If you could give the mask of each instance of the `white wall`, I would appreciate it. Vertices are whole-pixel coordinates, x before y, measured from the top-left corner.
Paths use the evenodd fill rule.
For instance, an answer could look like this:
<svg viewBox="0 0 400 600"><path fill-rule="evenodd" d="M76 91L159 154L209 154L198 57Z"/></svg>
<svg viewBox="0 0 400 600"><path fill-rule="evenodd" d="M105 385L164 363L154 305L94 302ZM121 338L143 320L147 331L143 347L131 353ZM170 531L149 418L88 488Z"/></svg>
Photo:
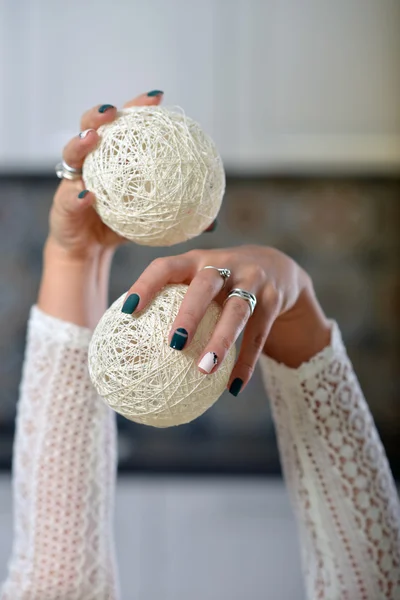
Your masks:
<svg viewBox="0 0 400 600"><path fill-rule="evenodd" d="M396 0L208 0L52 0L0 0L0 170L51 170L66 139L77 132L80 112L98 102L121 103L138 92L155 88L165 89L165 104L179 104L214 136L229 171L262 172L292 169L307 172L319 170L392 171L400 168L400 3Z"/></svg>

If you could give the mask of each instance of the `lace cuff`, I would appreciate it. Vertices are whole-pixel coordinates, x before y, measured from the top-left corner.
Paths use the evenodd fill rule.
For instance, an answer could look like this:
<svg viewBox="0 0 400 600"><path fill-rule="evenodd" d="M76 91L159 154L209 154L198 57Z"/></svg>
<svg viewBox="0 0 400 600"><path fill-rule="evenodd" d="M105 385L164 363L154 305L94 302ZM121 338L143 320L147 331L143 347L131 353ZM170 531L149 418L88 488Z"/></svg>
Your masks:
<svg viewBox="0 0 400 600"><path fill-rule="evenodd" d="M338 325L335 321L331 321L331 337L330 344L318 353L307 362L304 363L297 368L291 368L263 354L260 358L260 365L266 378L271 376L275 377L281 381L284 386L297 386L306 381L310 381L318 376L333 360L337 356L347 356L346 351Z"/></svg>
<svg viewBox="0 0 400 600"><path fill-rule="evenodd" d="M70 323L49 315L45 313L35 305L31 308L28 329L28 344L30 335L37 335L43 339L47 339L51 338L54 342L67 345L71 348L76 348L87 349L93 333L90 329Z"/></svg>

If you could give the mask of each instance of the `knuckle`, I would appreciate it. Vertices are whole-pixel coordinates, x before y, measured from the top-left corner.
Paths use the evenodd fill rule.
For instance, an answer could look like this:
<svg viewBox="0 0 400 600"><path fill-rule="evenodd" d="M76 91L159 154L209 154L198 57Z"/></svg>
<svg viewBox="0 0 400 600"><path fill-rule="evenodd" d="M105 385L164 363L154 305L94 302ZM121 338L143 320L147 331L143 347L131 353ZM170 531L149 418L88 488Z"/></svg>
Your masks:
<svg viewBox="0 0 400 600"><path fill-rule="evenodd" d="M264 281L265 277L265 273L263 268L258 264L254 264L250 266L249 266L247 270L247 275L252 282L260 282Z"/></svg>
<svg viewBox="0 0 400 600"><path fill-rule="evenodd" d="M198 282L201 288L201 292L208 296L213 296L215 291L215 285L213 281L206 272L202 271L198 276Z"/></svg>
<svg viewBox="0 0 400 600"><path fill-rule="evenodd" d="M201 260L201 258L204 254L204 250L195 249L191 249L193 250L188 251L185 255L188 259L195 262L195 263L199 263Z"/></svg>
<svg viewBox="0 0 400 600"><path fill-rule="evenodd" d="M233 341L232 339L227 336L223 336L225 335L221 336L219 342L222 349L226 352L231 348Z"/></svg>
<svg viewBox="0 0 400 600"><path fill-rule="evenodd" d="M213 296L215 291L214 288L213 282L209 281L205 281L207 282L204 282L202 287L202 291L207 297L211 297Z"/></svg>
<svg viewBox="0 0 400 600"><path fill-rule="evenodd" d="M236 365L236 367L241 374L244 375L247 380L251 378L253 374L256 366L245 359L239 359Z"/></svg>
<svg viewBox="0 0 400 600"><path fill-rule="evenodd" d="M179 316L179 323L183 326L189 331L195 332L193 331L197 328L198 321L197 316L194 310L189 308L188 309L184 309L180 315Z"/></svg>
<svg viewBox="0 0 400 600"><path fill-rule="evenodd" d="M169 260L165 257L157 257L155 260L154 258L150 264L150 267L158 270L159 269L165 268L168 264L167 260Z"/></svg>
<svg viewBox="0 0 400 600"><path fill-rule="evenodd" d="M141 278L137 280L137 282L132 285L130 289L135 291L141 296L142 296L146 293L149 288L149 280L145 277L141 277Z"/></svg>
<svg viewBox="0 0 400 600"><path fill-rule="evenodd" d="M261 352L264 346L264 337L263 333L258 333L253 339L251 343L252 347L254 351L257 355Z"/></svg>
<svg viewBox="0 0 400 600"><path fill-rule="evenodd" d="M245 300L231 300L231 307L232 311L237 319L241 322L249 317L250 311L249 306Z"/></svg>
<svg viewBox="0 0 400 600"><path fill-rule="evenodd" d="M265 287L264 295L264 299L267 305L270 309L274 309L279 305L279 301L280 297L279 293L275 286L271 283L267 283Z"/></svg>

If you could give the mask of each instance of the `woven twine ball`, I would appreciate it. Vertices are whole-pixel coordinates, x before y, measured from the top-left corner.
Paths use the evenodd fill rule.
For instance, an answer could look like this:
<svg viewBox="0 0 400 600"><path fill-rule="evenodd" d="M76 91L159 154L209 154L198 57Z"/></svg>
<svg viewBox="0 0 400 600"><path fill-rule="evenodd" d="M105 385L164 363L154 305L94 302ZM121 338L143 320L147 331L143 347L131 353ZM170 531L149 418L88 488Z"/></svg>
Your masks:
<svg viewBox="0 0 400 600"><path fill-rule="evenodd" d="M120 235L139 244L151 246L168 246L186 241L200 234L211 225L219 211L225 189L225 175L221 159L213 142L202 130L198 124L184 115L183 111L156 107L136 107L120 111L116 120L99 128L100 141L96 149L86 157L83 168L83 177L86 188L96 195L95 207L103 222Z"/></svg>
<svg viewBox="0 0 400 600"><path fill-rule="evenodd" d="M168 335L187 289L187 285L169 285L159 292L150 305L138 314L128 315L121 312L125 295L121 296L104 314L93 334L89 349L89 370L92 381L98 393L111 408L132 421L157 427L166 427L187 423L201 415L216 402L226 387L234 364L236 351L234 345L215 374L205 375L199 371L197 365L203 351L212 334L221 312L220 306L213 301L188 348L180 351L169 348Z"/></svg>

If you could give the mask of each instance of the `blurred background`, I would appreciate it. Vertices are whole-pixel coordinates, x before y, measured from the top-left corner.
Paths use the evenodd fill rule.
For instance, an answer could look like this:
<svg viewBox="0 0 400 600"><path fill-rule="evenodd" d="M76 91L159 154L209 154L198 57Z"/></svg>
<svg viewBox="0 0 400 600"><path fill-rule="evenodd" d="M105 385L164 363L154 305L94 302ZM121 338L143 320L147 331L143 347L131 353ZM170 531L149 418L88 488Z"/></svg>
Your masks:
<svg viewBox="0 0 400 600"><path fill-rule="evenodd" d="M395 0L302 0L177 0L115 1L0 0L0 319L0 465L4 472L0 482L0 577L4 577L11 540L10 464L15 414L29 308L35 301L41 270L41 253L47 230L47 215L57 183L53 169L67 140L78 132L80 113L98 103L120 104L139 93L156 88L165 91L164 105L179 105L213 137L223 157L227 175L227 191L217 230L173 249L174 254L192 247L214 247L252 243L273 245L289 254L310 272L326 314L338 321L385 446L395 477L400 478L400 379L399 375L400 333L400 4ZM192 424L163 432L119 420L120 476L117 504L117 541L124 599L225 599L262 598L272 588L274 600L303 598L295 527L280 474L279 459L268 402L258 373L239 399L224 395L212 409ZM121 295L153 257L172 251L131 246L118 251L112 274L111 301ZM128 523L120 515L133 501L136 508ZM149 576L156 563L160 578ZM133 582L132 564L139 565Z"/></svg>

